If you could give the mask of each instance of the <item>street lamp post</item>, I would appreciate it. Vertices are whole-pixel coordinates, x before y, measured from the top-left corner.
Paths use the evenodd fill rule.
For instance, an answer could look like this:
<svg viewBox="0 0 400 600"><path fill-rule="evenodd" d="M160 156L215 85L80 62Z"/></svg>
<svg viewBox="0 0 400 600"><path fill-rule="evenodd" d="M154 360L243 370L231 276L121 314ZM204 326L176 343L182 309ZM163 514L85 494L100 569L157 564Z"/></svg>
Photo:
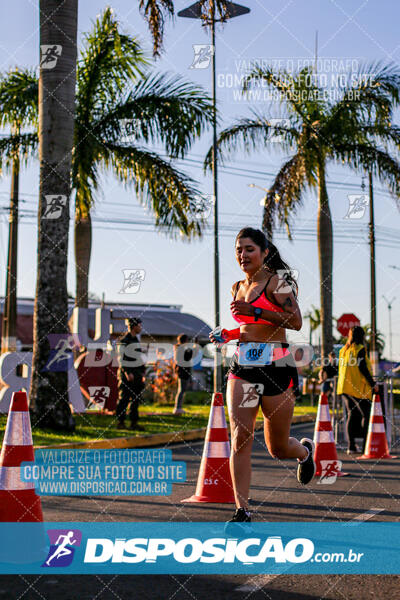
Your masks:
<svg viewBox="0 0 400 600"><path fill-rule="evenodd" d="M267 195L270 191L269 189L259 186L253 183L247 185L251 188L256 188L261 190L265 192L266 194L264 198L260 201L260 206L265 206L266 202Z"/></svg>
<svg viewBox="0 0 400 600"><path fill-rule="evenodd" d="M197 2L182 11L178 12L178 17L202 19L204 24L210 26L211 34L212 76L212 92L213 114L213 146L212 159L213 187L214 205L213 209L214 225L214 284L215 328L220 325L219 281L219 250L218 227L218 186L217 153L217 121L216 98L216 65L215 24L222 19L215 19L215 0L209 0L210 17L204 17L203 7L201 2ZM225 18L232 18L246 14L250 12L249 8L230 2L226 2L224 14ZM214 392L221 391L222 385L222 370L220 362L220 351L216 350L214 362Z"/></svg>

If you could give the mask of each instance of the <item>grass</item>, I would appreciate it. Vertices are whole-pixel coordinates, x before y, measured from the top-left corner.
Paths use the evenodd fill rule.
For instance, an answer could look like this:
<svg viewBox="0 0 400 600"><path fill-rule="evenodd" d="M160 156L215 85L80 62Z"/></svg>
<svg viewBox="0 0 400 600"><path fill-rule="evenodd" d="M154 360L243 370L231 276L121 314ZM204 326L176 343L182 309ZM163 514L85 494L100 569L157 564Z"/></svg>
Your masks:
<svg viewBox="0 0 400 600"><path fill-rule="evenodd" d="M192 400L203 400L198 395L199 393L193 392L196 396L187 398L189 402L185 404L185 414L177 417L172 414L173 406L152 404L147 404L140 407L140 424L145 428L145 432L134 432L128 428L122 430L116 429L117 421L115 416L95 413L74 414L77 429L72 433L58 432L43 428L35 428L32 433L34 445L38 446L77 442L130 436L134 435L162 433L197 429L207 427L210 408L209 404L202 403L196 404ZM317 407L298 405L295 409L295 415L310 415L315 416ZM7 418L7 415L0 415L0 441L2 441ZM258 419L262 420L261 410L258 415ZM207 395L208 402L211 395Z"/></svg>

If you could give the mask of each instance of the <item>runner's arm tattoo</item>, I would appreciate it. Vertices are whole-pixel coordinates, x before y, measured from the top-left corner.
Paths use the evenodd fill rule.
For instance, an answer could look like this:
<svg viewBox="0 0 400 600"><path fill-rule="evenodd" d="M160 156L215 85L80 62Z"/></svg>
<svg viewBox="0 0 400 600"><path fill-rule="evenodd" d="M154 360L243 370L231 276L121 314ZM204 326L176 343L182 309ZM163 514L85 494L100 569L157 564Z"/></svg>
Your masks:
<svg viewBox="0 0 400 600"><path fill-rule="evenodd" d="M293 304L291 299L289 298L291 297L287 297L283 304L283 307L289 306L287 307L292 307Z"/></svg>

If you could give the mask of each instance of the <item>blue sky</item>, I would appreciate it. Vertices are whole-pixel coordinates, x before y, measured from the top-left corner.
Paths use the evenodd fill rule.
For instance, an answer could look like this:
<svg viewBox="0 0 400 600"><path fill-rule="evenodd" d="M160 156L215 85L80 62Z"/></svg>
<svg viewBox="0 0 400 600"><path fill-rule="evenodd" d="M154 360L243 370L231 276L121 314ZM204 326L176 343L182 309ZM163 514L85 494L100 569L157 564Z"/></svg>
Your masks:
<svg viewBox="0 0 400 600"><path fill-rule="evenodd" d="M218 97L223 126L228 126L235 118L250 115L250 105L237 98L238 87L229 87L235 76L243 75L243 67L251 61L262 60L285 65L301 65L313 59L315 51L315 33L318 29L318 53L322 70L327 73L340 67L339 61L349 60L356 64L370 61L399 62L400 44L397 25L400 18L400 5L393 1L331 0L253 1L244 3L252 9L250 14L231 21L218 31L217 44ZM213 326L213 248L211 235L190 244L180 241L173 241L149 228L133 224L120 225L106 222L111 216L136 221L151 218L139 204L132 189L126 189L110 176L105 175L94 213L95 222L90 280L90 290L110 301L181 304L184 311L197 315ZM239 154L220 172L220 224L221 313L223 326L235 325L229 314L230 286L243 276L234 259L234 235L244 225L260 226L262 213L260 202L264 192L256 188L248 188L251 183L267 188L285 157L273 151L246 156ZM330 165L328 172L329 194L335 234L334 257L334 315L338 317L344 312L354 312L364 324L369 322L369 251L367 241L367 213L359 220L344 219L348 208L348 194L361 194L361 177L338 165ZM388 265L400 266L398 245L392 241L399 238L400 213L394 202L377 181L376 190L378 328L388 336L388 313L383 294L390 300L397 295L393 308L393 357L400 361L400 304L399 273ZM282 233L275 238L283 256L291 266L299 271L300 303L303 312L319 304L319 285L316 228L317 200L313 193L308 193L297 216L294 241L290 244ZM0 24L0 63L2 72L15 65L35 67L39 59L38 1L20 0L9 4ZM155 66L156 70L177 73L211 91L211 69L189 69L194 57L193 45L209 43L198 21L179 18L166 24L165 53ZM33 296L35 288L36 222L22 217L19 244L19 296ZM137 0L119 0L111 3L125 30L139 37L150 52L150 37L145 22L137 10ZM188 161L178 165L198 181L201 190L208 195L212 189L211 176L203 177L200 162L211 142L211 130L193 148ZM20 186L23 210L34 210L37 204L38 164L34 162L22 174ZM79 11L79 36L90 28L91 22L107 3L96 0L81 0ZM120 295L123 280L122 269L145 269L145 277L138 294ZM0 293L4 294L7 227L6 211L0 211ZM270 116L279 116L279 108L260 98L252 106ZM0 179L0 207L7 207L10 183L9 175ZM71 230L68 282L69 291L74 292L73 236ZM302 331L291 335L292 340L308 339L308 325L305 321ZM191 3L178 0L175 5L177 11Z"/></svg>

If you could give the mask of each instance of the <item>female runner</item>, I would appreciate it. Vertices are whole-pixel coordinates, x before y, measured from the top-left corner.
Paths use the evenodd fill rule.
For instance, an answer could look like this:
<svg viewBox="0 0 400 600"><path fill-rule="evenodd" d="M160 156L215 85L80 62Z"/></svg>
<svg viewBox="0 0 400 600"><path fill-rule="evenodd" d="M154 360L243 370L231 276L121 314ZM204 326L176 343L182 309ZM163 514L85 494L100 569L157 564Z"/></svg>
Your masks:
<svg viewBox="0 0 400 600"><path fill-rule="evenodd" d="M231 431L231 448L230 467L237 509L233 517L228 523L247 523L251 521L248 502L251 473L251 452L256 418L260 403L264 416L264 432L266 445L271 456L278 459L297 458L297 478L300 483L307 484L312 480L315 470L313 442L306 438L299 441L289 435L298 382L297 370L286 340L286 329L301 330L302 319L297 300L297 284L293 279L288 265L282 260L276 247L268 241L262 231L247 227L240 231L236 238L236 258L246 277L232 286L231 314L240 325L238 329L226 333L224 342L239 338L238 346L230 364L227 386L227 400ZM259 395L259 402L254 402L254 391ZM214 343L218 343L212 332L209 337Z"/></svg>

